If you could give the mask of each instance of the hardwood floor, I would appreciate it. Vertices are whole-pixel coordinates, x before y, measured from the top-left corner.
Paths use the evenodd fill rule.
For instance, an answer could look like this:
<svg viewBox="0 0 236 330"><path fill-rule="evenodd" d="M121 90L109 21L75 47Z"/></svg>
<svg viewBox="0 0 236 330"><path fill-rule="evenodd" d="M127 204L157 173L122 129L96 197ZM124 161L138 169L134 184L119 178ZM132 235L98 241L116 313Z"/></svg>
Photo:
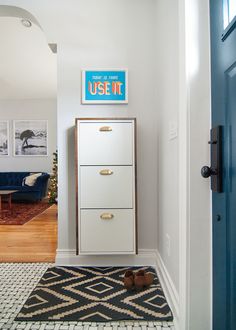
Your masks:
<svg viewBox="0 0 236 330"><path fill-rule="evenodd" d="M57 205L52 205L52 206L29 222L23 225L0 225L0 262L55 262L55 257L57 245Z"/></svg>

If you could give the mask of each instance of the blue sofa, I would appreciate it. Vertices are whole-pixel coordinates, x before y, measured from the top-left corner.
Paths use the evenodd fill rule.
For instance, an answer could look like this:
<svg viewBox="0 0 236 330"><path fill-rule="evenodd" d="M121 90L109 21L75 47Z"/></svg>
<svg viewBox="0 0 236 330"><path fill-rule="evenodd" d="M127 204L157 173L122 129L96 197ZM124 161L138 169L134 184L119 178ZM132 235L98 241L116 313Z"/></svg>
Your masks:
<svg viewBox="0 0 236 330"><path fill-rule="evenodd" d="M43 172L41 176L39 176L33 186L28 186L24 184L23 179L33 173L31 172L0 172L0 190L19 190L12 195L12 199L20 201L21 200L36 201L42 200L46 196L47 192L48 182L50 175Z"/></svg>

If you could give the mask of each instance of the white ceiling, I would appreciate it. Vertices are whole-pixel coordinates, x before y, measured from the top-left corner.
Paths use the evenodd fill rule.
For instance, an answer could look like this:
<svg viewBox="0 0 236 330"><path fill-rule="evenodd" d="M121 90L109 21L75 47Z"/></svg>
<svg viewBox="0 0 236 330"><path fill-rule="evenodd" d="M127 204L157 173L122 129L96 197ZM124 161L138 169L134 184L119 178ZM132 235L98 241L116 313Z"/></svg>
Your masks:
<svg viewBox="0 0 236 330"><path fill-rule="evenodd" d="M13 17L0 17L0 99L19 99L56 98L57 82L57 59L56 54L53 54L49 47L45 36L41 29L36 25L32 23L32 27L28 28L24 27L21 23L21 19Z"/></svg>

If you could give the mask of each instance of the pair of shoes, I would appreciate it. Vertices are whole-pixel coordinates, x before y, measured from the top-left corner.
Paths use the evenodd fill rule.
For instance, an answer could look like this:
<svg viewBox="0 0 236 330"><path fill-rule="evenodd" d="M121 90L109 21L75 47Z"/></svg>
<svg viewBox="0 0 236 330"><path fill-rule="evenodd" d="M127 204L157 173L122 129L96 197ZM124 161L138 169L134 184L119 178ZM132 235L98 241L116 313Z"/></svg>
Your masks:
<svg viewBox="0 0 236 330"><path fill-rule="evenodd" d="M129 290L133 289L134 285L134 274L132 270L129 270L125 272L123 280L125 288L128 290Z"/></svg>
<svg viewBox="0 0 236 330"><path fill-rule="evenodd" d="M139 270L139 271L135 273L131 270L129 270L125 272L124 279L124 285L127 290L130 290L135 289L138 291L142 290L144 288L149 286L153 283L154 277L155 276L151 273L147 273L143 270Z"/></svg>
<svg viewBox="0 0 236 330"><path fill-rule="evenodd" d="M152 284L154 279L154 275L151 273L147 273L143 270L140 270L135 274L134 279L134 283L135 289L139 291L146 287L148 287Z"/></svg>

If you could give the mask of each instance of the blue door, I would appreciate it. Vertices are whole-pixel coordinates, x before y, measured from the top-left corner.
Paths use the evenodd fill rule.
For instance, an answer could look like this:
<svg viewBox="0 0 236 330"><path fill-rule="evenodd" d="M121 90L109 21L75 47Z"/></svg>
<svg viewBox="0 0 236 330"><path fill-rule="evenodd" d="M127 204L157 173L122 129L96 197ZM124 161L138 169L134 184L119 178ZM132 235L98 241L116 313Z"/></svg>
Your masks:
<svg viewBox="0 0 236 330"><path fill-rule="evenodd" d="M212 107L212 128L219 125L223 126L222 137L223 157L222 161L223 171L223 183L222 192L212 192L212 205L213 215L212 219L213 227L213 330L236 330L236 16L236 0L210 0L211 36Z"/></svg>

